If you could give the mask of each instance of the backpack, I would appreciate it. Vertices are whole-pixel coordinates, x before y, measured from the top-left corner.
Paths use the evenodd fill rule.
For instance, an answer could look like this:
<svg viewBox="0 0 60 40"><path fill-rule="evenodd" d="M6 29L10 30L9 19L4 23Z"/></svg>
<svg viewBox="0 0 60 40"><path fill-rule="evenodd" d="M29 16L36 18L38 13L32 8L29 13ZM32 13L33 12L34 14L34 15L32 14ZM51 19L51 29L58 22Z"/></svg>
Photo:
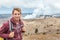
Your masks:
<svg viewBox="0 0 60 40"><path fill-rule="evenodd" d="M4 40L4 38L0 37L0 40Z"/></svg>

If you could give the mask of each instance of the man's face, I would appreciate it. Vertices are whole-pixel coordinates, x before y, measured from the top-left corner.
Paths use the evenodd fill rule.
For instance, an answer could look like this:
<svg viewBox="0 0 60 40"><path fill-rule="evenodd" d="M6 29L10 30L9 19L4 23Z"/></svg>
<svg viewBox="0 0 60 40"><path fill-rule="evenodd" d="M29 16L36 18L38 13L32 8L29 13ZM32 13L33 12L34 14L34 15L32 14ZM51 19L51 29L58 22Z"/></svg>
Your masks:
<svg viewBox="0 0 60 40"><path fill-rule="evenodd" d="M14 10L14 12L12 16L13 16L15 20L19 20L21 16L20 12L19 12L16 10Z"/></svg>

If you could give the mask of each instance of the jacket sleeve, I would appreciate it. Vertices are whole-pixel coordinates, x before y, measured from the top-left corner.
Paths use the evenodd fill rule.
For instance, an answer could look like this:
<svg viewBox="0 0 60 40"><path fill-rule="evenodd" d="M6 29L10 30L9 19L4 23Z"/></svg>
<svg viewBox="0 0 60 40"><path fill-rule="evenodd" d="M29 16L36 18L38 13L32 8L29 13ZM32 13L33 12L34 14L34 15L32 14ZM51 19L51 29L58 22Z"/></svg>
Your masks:
<svg viewBox="0 0 60 40"><path fill-rule="evenodd" d="M22 27L22 32L23 34L26 30L26 28L24 26L23 20L21 23Z"/></svg>
<svg viewBox="0 0 60 40"><path fill-rule="evenodd" d="M24 25L23 20L21 23L23 29Z"/></svg>
<svg viewBox="0 0 60 40"><path fill-rule="evenodd" d="M7 38L9 38L9 34L5 32L9 31L8 30L8 23L4 23L0 29L0 37Z"/></svg>

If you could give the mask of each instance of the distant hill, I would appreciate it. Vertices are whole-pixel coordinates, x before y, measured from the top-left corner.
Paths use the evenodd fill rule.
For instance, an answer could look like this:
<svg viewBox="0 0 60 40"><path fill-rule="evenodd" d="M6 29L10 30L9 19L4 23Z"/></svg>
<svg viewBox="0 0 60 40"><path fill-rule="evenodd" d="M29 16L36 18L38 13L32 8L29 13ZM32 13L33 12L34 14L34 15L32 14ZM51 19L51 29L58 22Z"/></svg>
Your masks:
<svg viewBox="0 0 60 40"><path fill-rule="evenodd" d="M11 16L11 14L0 14L0 18L7 18Z"/></svg>

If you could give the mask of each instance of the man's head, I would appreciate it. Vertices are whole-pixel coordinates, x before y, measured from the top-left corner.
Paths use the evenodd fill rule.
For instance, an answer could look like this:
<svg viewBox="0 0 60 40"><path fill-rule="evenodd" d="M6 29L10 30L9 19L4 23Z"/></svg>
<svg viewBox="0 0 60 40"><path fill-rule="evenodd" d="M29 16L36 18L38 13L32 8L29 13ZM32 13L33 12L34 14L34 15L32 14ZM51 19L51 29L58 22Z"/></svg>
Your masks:
<svg viewBox="0 0 60 40"><path fill-rule="evenodd" d="M12 12L12 15L15 20L19 20L21 17L21 9L19 8L14 8Z"/></svg>

